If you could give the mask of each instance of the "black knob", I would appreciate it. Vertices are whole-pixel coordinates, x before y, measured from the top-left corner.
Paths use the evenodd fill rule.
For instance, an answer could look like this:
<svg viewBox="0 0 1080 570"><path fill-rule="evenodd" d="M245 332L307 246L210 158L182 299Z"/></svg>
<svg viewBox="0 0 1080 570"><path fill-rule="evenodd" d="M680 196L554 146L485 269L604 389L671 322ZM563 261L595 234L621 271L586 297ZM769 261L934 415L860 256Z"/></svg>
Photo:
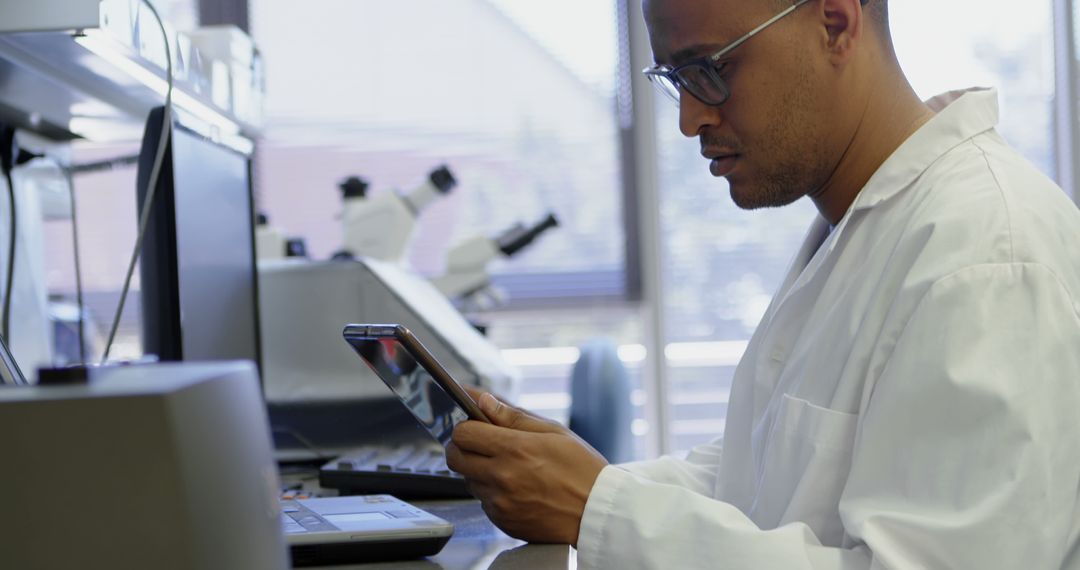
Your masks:
<svg viewBox="0 0 1080 570"><path fill-rule="evenodd" d="M355 176L350 176L339 184L339 188L342 190L344 199L355 198L364 198L370 185L365 180Z"/></svg>
<svg viewBox="0 0 1080 570"><path fill-rule="evenodd" d="M429 173L429 178L431 182L441 193L446 194L458 184L453 175L450 171L447 166L443 165Z"/></svg>

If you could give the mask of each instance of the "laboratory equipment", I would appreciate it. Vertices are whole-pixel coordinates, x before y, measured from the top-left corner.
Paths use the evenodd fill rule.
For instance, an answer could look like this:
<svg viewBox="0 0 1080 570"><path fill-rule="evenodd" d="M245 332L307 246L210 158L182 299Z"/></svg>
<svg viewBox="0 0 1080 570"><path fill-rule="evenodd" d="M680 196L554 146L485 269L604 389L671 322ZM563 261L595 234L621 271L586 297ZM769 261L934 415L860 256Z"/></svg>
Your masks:
<svg viewBox="0 0 1080 570"><path fill-rule="evenodd" d="M255 239L257 258L260 260L281 259L286 257L286 239L280 229L270 224L268 216L265 213L259 212L256 217Z"/></svg>
<svg viewBox="0 0 1080 570"><path fill-rule="evenodd" d="M291 561L294 567L385 561L425 557L437 554L446 544L455 530L452 524L421 509L386 494L351 497L331 497L282 500L282 521L290 551Z"/></svg>
<svg viewBox="0 0 1080 570"><path fill-rule="evenodd" d="M400 262L404 257L415 227L417 218L424 208L453 189L457 182L447 166L441 166L430 172L425 180L411 191L404 193L389 191L368 196L368 184L360 178L350 177L340 185L343 194L344 206L342 217L344 228L344 253L356 257L364 257L391 262Z"/></svg>
<svg viewBox="0 0 1080 570"><path fill-rule="evenodd" d="M63 142L80 137L90 140L113 140L138 137L146 114L162 102L166 62L165 47L148 5L139 0L35 0L31 2L0 2L0 33L0 42L0 74L6 79L0 87L0 116L17 126ZM215 53L209 44L200 49L199 32L177 32L165 21L175 82L175 113L181 123L227 145L250 150L251 139L262 125L265 83L262 63L256 48L247 40L250 52Z"/></svg>
<svg viewBox="0 0 1080 570"><path fill-rule="evenodd" d="M558 221L554 214L549 213L544 219L529 228L519 223L494 238L479 236L468 239L452 248L447 255L446 272L431 281L445 295L453 300L470 297L490 287L492 279L487 271L487 264L496 259L513 256L530 244L539 236L548 230L558 226Z"/></svg>
<svg viewBox="0 0 1080 570"><path fill-rule="evenodd" d="M0 470L0 486L17 491L9 493L0 523L0 568L86 568L184 570L246 570L283 569L288 567L278 505L278 479L254 366L244 362L217 362L42 370L40 385L0 390L0 432L4 434L4 468Z"/></svg>
<svg viewBox="0 0 1080 570"><path fill-rule="evenodd" d="M258 321L252 205L248 157L177 125L173 130L145 238L141 260L142 312L144 351L164 361L246 359L259 363ZM160 108L149 117L139 165L139 202L144 202L149 171L160 131Z"/></svg>
<svg viewBox="0 0 1080 570"><path fill-rule="evenodd" d="M321 487L337 490L344 495L384 492L401 498L412 499L471 498L464 477L450 470L446 464L445 449L435 441L423 443L413 443L394 445L364 445L324 464L319 470L319 483Z"/></svg>
<svg viewBox="0 0 1080 570"><path fill-rule="evenodd" d="M464 384L477 385L512 401L520 383L520 372L508 364L494 345L474 329L448 299L423 278L395 264L364 258L348 261L325 261L287 260L259 263L259 287L264 390L275 426L284 426L304 438L292 445L310 457L314 448L323 456L376 442L405 443L433 440L400 405L395 396L341 338L342 327L349 322L386 322L402 324L412 330L453 377ZM289 434L276 433L280 442Z"/></svg>

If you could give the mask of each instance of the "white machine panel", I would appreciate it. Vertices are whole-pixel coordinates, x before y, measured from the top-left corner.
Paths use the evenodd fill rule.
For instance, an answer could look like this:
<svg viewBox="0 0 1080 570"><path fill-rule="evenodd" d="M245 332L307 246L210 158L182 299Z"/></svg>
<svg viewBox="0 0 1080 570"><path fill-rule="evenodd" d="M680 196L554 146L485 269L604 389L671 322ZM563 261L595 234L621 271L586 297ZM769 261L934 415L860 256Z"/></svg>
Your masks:
<svg viewBox="0 0 1080 570"><path fill-rule="evenodd" d="M342 339L342 329L349 323L400 323L410 329L459 382L482 386L510 399L514 399L521 373L504 361L497 348L471 326L452 304L426 280L395 265L362 258L355 261L314 262L295 260L259 263L259 291L264 390L268 402L324 401L389 397L390 391Z"/></svg>
<svg viewBox="0 0 1080 570"><path fill-rule="evenodd" d="M171 364L116 367L91 370L88 384L0 388L0 450L4 459L0 475L0 487L11 490L5 502L5 516L0 517L0 568L107 568L113 570L255 570L288 568L288 558L280 526L279 487L266 417L253 365L242 362L206 364Z"/></svg>

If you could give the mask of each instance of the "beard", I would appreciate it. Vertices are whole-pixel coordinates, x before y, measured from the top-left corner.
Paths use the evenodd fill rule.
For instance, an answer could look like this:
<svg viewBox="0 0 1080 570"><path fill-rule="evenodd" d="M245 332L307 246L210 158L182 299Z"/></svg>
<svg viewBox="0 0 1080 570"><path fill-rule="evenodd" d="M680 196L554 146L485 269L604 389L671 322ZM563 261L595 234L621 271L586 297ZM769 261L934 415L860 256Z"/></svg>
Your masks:
<svg viewBox="0 0 1080 570"><path fill-rule="evenodd" d="M759 164L747 164L752 172L738 173L728 178L733 202L740 208L748 210L789 205L818 188L828 179L831 169L828 153L823 142L827 140L827 117L823 117L818 104L819 94L814 88L808 61L799 61L796 67L799 71L793 81L788 82L789 89L776 98L776 108L769 113L770 119L767 128L745 148L747 158Z"/></svg>
<svg viewBox="0 0 1080 570"><path fill-rule="evenodd" d="M828 169L824 154L819 147L807 148L800 147L782 155L768 164L751 180L729 179L730 193L733 201L739 208L747 210L785 206L794 202L818 188L827 176Z"/></svg>

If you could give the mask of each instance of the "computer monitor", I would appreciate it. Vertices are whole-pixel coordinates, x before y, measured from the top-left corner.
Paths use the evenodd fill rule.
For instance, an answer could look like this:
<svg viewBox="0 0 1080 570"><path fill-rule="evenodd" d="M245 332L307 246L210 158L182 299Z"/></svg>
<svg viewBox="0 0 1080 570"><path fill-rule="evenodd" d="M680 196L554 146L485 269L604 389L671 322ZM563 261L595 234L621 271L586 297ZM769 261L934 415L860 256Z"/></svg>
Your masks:
<svg viewBox="0 0 1080 570"><path fill-rule="evenodd" d="M254 236L253 196L250 173L250 158L176 125L167 148L140 258L143 353L156 355L161 361L255 360L263 377L258 303L259 298ZM280 457L310 460L324 449L370 442L373 433L381 438L405 438L414 432L426 436L409 414L388 394L384 399L268 404L268 413ZM148 118L139 159L137 180L139 212L146 200L147 188L160 134L163 109L155 109ZM348 353L349 349L339 335L344 322L335 327L333 342ZM364 364L350 357L358 367Z"/></svg>
<svg viewBox="0 0 1080 570"><path fill-rule="evenodd" d="M246 359L261 364L260 352L252 190L249 157L207 139L180 126L175 126L169 141L140 258L142 318L144 352L165 361ZM144 134L138 167L138 201L140 213L145 200L162 125L163 107L151 111Z"/></svg>

